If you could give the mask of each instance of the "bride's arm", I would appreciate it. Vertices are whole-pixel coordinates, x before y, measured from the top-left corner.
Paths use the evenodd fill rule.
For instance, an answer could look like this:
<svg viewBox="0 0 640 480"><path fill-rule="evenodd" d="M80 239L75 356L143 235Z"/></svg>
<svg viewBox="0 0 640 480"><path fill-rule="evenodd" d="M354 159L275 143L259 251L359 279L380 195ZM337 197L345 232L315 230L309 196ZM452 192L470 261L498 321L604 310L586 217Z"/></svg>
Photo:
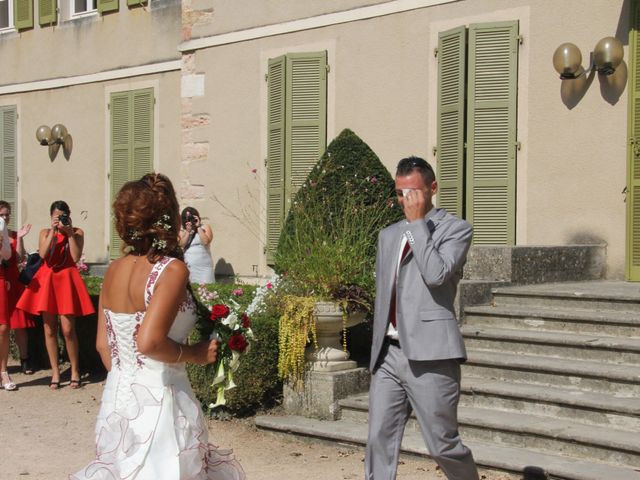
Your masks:
<svg viewBox="0 0 640 480"><path fill-rule="evenodd" d="M168 334L177 314L179 305L183 302L186 294L186 286L189 276L189 272L185 264L179 261L172 261L165 269L156 284L152 298L147 308L144 320L137 335L137 347L141 353L155 360L167 363L178 363L185 362L201 364L207 364L215 361L217 354L217 340L206 340L194 345L181 344L169 338Z"/></svg>

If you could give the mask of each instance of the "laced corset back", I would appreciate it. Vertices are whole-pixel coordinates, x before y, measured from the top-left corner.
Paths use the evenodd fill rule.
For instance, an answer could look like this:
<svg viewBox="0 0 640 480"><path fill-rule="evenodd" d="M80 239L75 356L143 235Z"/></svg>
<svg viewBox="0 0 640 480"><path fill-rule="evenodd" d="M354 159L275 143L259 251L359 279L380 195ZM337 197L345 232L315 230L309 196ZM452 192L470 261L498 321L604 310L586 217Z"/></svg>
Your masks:
<svg viewBox="0 0 640 480"><path fill-rule="evenodd" d="M139 352L137 348L137 335L146 313L142 311L131 313L119 313L104 309L108 342L112 360L112 372L118 373L118 391L124 395L118 395L119 400L126 401L129 395L123 392L130 392L129 386L136 381L143 375L146 381L155 380L159 383L164 383L167 379L166 373L176 369L183 369L183 364L168 364L150 359ZM176 317L168 335L171 339L183 343L195 324L196 318L196 310L194 301L191 294L187 294L187 298L179 307ZM175 259L170 257L164 257L153 265L145 286L145 306L150 303L158 279L168 264Z"/></svg>

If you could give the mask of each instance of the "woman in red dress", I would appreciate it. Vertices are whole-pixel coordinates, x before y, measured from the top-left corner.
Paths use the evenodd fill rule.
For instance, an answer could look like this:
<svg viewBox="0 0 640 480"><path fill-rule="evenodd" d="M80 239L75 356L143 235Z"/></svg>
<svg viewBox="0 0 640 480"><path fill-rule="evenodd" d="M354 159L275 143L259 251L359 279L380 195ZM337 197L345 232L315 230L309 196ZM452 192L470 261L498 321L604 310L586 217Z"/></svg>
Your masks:
<svg viewBox="0 0 640 480"><path fill-rule="evenodd" d="M23 237L31 230L31 224L26 224L17 232L8 230L8 236L10 240L10 257L2 262L0 269L0 277L4 278L4 288L0 289L0 295L5 298L0 303L5 303L6 307L0 307L0 373L2 386L7 390L15 390L16 386L7 373L9 342L9 329L14 330L17 345L20 353L22 372L26 374L32 374L33 372L28 356L28 342L26 329L36 326L30 315L15 307L25 287L18 280L19 271L18 266L24 255ZM0 216L8 226L11 216L11 205L7 202L0 199Z"/></svg>
<svg viewBox="0 0 640 480"><path fill-rule="evenodd" d="M91 314L95 311L86 287L76 267L76 262L81 258L84 242L84 232L79 228L73 227L67 202L61 201L54 201L50 208L51 220L51 228L41 230L39 238L39 253L44 261L25 290L18 303L18 308L33 314L42 314L46 346L52 370L50 388L56 390L60 384L60 373L58 363L58 352L57 333L60 324L71 365L71 378L69 386L74 389L80 387L80 375L78 367L79 349L74 318Z"/></svg>

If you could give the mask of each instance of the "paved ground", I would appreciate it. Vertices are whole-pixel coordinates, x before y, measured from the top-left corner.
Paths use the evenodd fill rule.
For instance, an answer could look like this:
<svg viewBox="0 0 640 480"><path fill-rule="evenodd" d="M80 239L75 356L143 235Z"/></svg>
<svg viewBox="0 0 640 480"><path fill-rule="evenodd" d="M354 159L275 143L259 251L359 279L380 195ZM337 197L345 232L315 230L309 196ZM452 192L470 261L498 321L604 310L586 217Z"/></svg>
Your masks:
<svg viewBox="0 0 640 480"><path fill-rule="evenodd" d="M79 391L68 388L69 375L63 373L61 390L51 392L48 387L49 371L43 371L29 377L14 372L13 378L20 388L13 392L0 391L0 409L2 416L0 423L0 480L64 480L68 474L78 470L91 459L94 453L93 429L102 389L101 379L91 379ZM363 449L338 444L333 445L304 442L291 437L277 436L256 430L250 419L226 422L212 421L210 427L210 440L217 445L232 448L245 470L249 480L354 480L363 478ZM403 458L399 471L398 480L443 480L444 476L431 461L410 457ZM484 480L512 480L516 477L494 472L482 472Z"/></svg>

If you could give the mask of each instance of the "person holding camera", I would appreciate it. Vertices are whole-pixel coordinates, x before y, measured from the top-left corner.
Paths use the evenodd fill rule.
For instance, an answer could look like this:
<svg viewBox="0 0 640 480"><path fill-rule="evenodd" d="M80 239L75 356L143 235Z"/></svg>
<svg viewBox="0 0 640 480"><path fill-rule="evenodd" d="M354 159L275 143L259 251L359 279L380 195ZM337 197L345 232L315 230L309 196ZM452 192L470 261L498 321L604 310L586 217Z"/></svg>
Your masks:
<svg viewBox="0 0 640 480"><path fill-rule="evenodd" d="M0 297L0 382L3 388L8 391L15 390L17 387L7 372L9 345L9 332L14 329L16 342L20 355L22 373L29 375L34 373L28 355L28 339L26 329L36 326L33 319L23 311L15 307L24 289L23 285L18 281L19 271L18 266L24 255L23 237L28 234L31 228L30 224L24 225L17 233L7 228L11 218L11 205L4 200L0 200L0 223L4 224L3 234L0 238L0 245L4 253L0 267Z"/></svg>
<svg viewBox="0 0 640 480"><path fill-rule="evenodd" d="M75 326L75 317L89 315L95 312L90 296L76 266L82 254L84 243L84 232L79 228L73 227L69 206L63 201L54 201L50 207L51 227L41 230L39 238L39 253L44 261L25 290L17 305L18 308L34 315L42 315L44 324L45 342L52 370L50 388L55 391L60 385L60 373L58 363L58 348L57 335L59 326L61 326L71 366L70 388L75 389L81 387L79 367L79 346Z"/></svg>
<svg viewBox="0 0 640 480"><path fill-rule="evenodd" d="M213 262L210 250L210 245L213 238L212 230L210 226L201 222L199 211L192 207L185 207L181 214L181 220L182 226L179 239L180 245L184 251L184 260L188 267L190 272L189 282L202 284L215 282L215 278Z"/></svg>

